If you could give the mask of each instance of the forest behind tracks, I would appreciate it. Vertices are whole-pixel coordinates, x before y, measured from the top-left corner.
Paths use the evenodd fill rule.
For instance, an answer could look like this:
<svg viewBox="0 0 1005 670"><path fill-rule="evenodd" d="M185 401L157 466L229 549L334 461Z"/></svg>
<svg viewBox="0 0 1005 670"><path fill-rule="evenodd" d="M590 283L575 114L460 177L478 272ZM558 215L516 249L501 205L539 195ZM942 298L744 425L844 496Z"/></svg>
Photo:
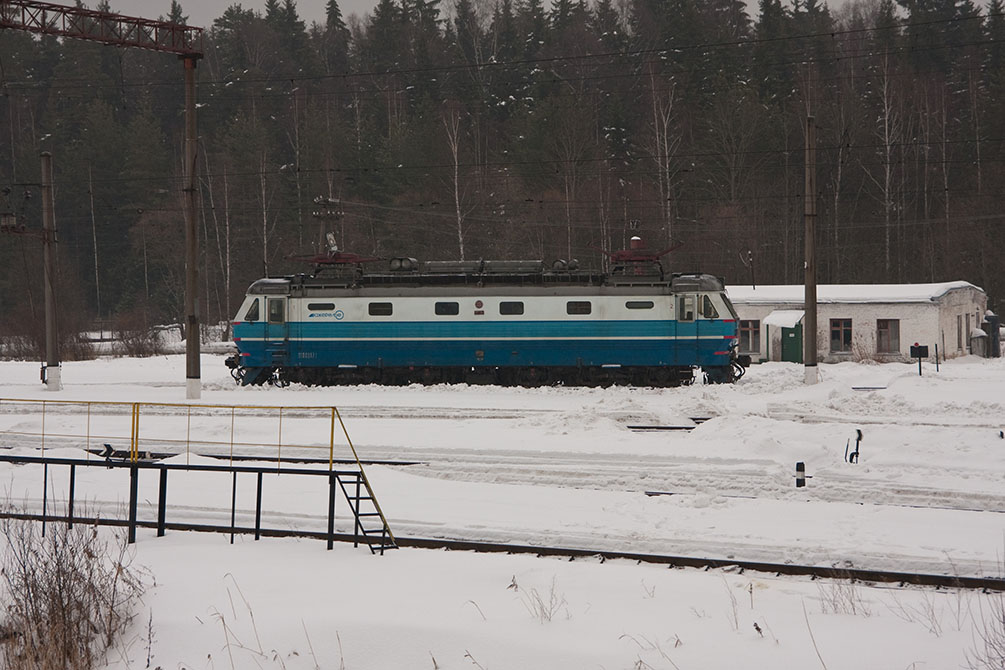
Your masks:
<svg viewBox="0 0 1005 670"><path fill-rule="evenodd" d="M287 257L316 252L323 232L333 229L340 247L365 255L429 258L579 258L585 265L602 266L602 250L620 249L636 233L657 250L684 242L670 258L670 269L721 274L730 283L792 283L802 278L804 149L807 114L817 125L818 280L823 283L970 281L987 290L998 313L1005 290L1000 270L1005 87L1005 19L1001 0L916 3L864 0L833 10L814 0L788 5L765 0L751 17L741 1L707 0L574 3L382 0L371 15L343 17L336 0L330 0L325 24L304 25L293 1L269 0L263 14L234 5L208 27L198 78L202 318L208 323L229 321L247 283L263 275L308 270ZM4 31L0 35L0 207L30 229L40 229L39 151L54 154L61 332L79 333L96 318L127 330L182 320L182 76L174 57ZM36 238L9 235L0 246L0 305L6 315L2 335L22 337L21 354L36 355L41 338L41 250ZM175 4L167 20L185 21L184 8Z"/></svg>

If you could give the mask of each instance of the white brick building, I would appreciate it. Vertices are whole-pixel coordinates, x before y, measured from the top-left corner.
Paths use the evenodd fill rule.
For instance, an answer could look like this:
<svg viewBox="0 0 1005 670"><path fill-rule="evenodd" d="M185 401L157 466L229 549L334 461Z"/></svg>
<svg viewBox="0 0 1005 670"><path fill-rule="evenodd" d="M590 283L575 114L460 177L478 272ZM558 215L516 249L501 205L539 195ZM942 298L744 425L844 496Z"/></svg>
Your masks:
<svg viewBox="0 0 1005 670"><path fill-rule="evenodd" d="M987 308L987 296L982 289L964 281L928 284L864 285L818 285L817 329L818 357L819 362L871 359L882 361L908 360L910 347L914 343L929 346L930 359L934 360L937 345L940 357L950 358L968 353L971 333L980 326ZM730 286L727 290L740 318L740 352L751 355L753 361L776 360L802 361L802 337L804 289L801 285L777 286Z"/></svg>

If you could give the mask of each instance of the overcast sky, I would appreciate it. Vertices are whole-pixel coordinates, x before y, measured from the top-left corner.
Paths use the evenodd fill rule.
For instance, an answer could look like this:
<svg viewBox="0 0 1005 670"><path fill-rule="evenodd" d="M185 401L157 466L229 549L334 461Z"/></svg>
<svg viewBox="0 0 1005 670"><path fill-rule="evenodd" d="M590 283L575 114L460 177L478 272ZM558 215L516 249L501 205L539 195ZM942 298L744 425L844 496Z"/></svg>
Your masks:
<svg viewBox="0 0 1005 670"><path fill-rule="evenodd" d="M189 25L210 29L213 20L223 14L227 7L236 3L247 9L254 9L263 13L265 0L179 0L188 19ZM168 14L171 0L111 0L112 11L131 16L155 19ZM296 5L300 16L308 26L313 22L324 23L326 0L296 0ZM354 13L360 16L371 12L379 0L339 0L339 5L345 18ZM453 0L440 0L441 14L448 14L452 12ZM753 20L757 17L757 0L747 0L748 12ZM831 0L827 3L832 9L843 4L841 0ZM97 4L97 0L85 0L85 4L92 7ZM543 4L546 9L551 8L552 0L544 0ZM72 4L71 0L52 0L66 4Z"/></svg>
<svg viewBox="0 0 1005 670"><path fill-rule="evenodd" d="M179 0L188 19L188 25L210 28L213 20L221 15L229 5L237 3L246 9L253 9L264 13L265 0ZM171 0L110 0L113 11L126 15L154 19L168 14ZM301 17L309 25L314 21L323 22L326 0L296 0L296 6ZM339 0L343 15L347 16L354 12L362 15L371 11L378 0ZM72 4L71 0L53 0L65 4ZM93 7L97 2L90 2L85 0L85 4Z"/></svg>

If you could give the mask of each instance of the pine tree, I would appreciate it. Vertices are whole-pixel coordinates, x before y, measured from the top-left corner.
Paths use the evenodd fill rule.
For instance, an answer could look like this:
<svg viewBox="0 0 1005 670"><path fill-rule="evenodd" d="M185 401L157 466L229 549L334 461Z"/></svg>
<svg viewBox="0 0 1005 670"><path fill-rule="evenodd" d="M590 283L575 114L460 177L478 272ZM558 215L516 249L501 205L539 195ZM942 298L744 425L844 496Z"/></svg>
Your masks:
<svg viewBox="0 0 1005 670"><path fill-rule="evenodd" d="M335 74L347 74L349 70L349 49L351 41L351 34L343 19L341 10L337 0L328 0L326 7L326 20L319 53L326 73Z"/></svg>
<svg viewBox="0 0 1005 670"><path fill-rule="evenodd" d="M171 23L184 25L188 23L188 17L183 13L183 9L178 0L171 0L171 3L168 15L165 20Z"/></svg>
<svg viewBox="0 0 1005 670"><path fill-rule="evenodd" d="M284 12L279 0L265 0L265 20L276 29L284 23ZM235 6L240 7L240 5Z"/></svg>
<svg viewBox="0 0 1005 670"><path fill-rule="evenodd" d="M614 52L621 51L627 42L627 36L619 15L612 0L597 0L590 22L593 33L608 52Z"/></svg>
<svg viewBox="0 0 1005 670"><path fill-rule="evenodd" d="M478 52L481 42L480 30L471 0L457 0L455 7L455 16L453 24L456 41L465 62L469 64L478 63L481 59Z"/></svg>
<svg viewBox="0 0 1005 670"><path fill-rule="evenodd" d="M779 0L759 0L759 15L755 30L758 42L755 48L752 66L752 73L760 88L762 99L767 103L782 106L794 88L790 62L786 50L786 43L784 38L788 37L788 17Z"/></svg>
<svg viewBox="0 0 1005 670"><path fill-rule="evenodd" d="M516 10L516 20L519 36L523 43L520 55L521 59L531 59L536 58L544 47L547 35L547 19L540 0L519 0Z"/></svg>

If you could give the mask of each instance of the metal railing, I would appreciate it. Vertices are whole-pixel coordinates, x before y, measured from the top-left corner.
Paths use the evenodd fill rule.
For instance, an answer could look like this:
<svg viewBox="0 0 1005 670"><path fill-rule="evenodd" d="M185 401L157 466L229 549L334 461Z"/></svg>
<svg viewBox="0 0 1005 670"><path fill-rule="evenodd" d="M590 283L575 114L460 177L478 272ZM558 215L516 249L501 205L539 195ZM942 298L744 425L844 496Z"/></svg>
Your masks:
<svg viewBox="0 0 1005 670"><path fill-rule="evenodd" d="M199 454L240 459L256 457L275 461L281 469L284 456L295 460L308 454L319 460L326 457L331 468L335 465L336 432L344 435L352 460L359 460L337 406L290 406L189 404L64 400L35 400L0 398L0 439L8 446L40 447L44 450L62 446L81 447L92 453L108 446L117 451L128 451L131 460L138 460L142 454ZM305 439L304 435L315 435L317 439Z"/></svg>
<svg viewBox="0 0 1005 670"><path fill-rule="evenodd" d="M0 455L0 462L43 465L42 515L1 511L0 517L28 518L37 520L74 522L73 503L77 467L130 468L129 520L90 518L88 522L127 526L133 542L136 526L155 526L160 536L166 527L221 532L278 535L284 534L326 537L330 548L334 538L335 484L341 484L356 520L353 535L341 538L383 547L394 546L394 539L337 406L305 406L206 405L65 400L35 400L0 398L0 447L22 446L41 450L41 456ZM328 532L261 529L262 477L264 473L329 477ZM232 473L231 523L227 525L165 522L167 475L170 470ZM158 522L137 520L137 482L140 469L159 470ZM237 473L257 473L257 496L254 528L236 525ZM53 465L69 466L68 506L66 515L50 514L47 509L49 469ZM362 515L379 517L381 525L376 536L361 529L360 485L369 493L363 497L375 510ZM83 459L46 456L46 451L59 447L84 448ZM327 470L283 466L284 449L287 461L300 460L327 461ZM336 460L336 431L343 435L350 457ZM191 464L191 455L205 455L223 459L227 464ZM185 463L152 462L151 460L185 453ZM248 459L275 461L267 466L237 464ZM346 490L346 483L357 485L355 498ZM335 469L336 462L349 464L352 469ZM304 453L327 457L303 459Z"/></svg>
<svg viewBox="0 0 1005 670"><path fill-rule="evenodd" d="M376 552L394 545L394 539L385 525L386 534L369 535L362 531L359 520L360 510L349 501L355 520L352 534L335 533L335 505L337 486L362 482L362 472L358 470L333 470L289 468L283 471L285 475L328 478L327 531L286 528L262 528L263 475L276 473L274 469L258 466L230 464L226 465L181 464L94 459L88 461L79 459L8 455L0 453L0 463L43 465L42 514L0 508L0 518L15 518L42 522L42 536L47 522L84 523L94 525L125 526L128 531L128 543L135 543L137 526L156 528L158 536L164 536L166 529L229 533L233 544L235 534L253 534L256 541L263 535L313 537L327 539L327 549L332 549L335 540L367 544ZM167 522L168 473L173 471L204 473L227 473L232 475L232 492L229 524ZM129 473L129 495L125 519L75 514L77 470L80 466L113 469L127 469ZM239 474L256 474L256 495L253 527L237 525L237 483ZM139 520L139 474L141 470L158 471L157 520ZM49 491L53 467L68 466L69 478L65 513L50 512Z"/></svg>

